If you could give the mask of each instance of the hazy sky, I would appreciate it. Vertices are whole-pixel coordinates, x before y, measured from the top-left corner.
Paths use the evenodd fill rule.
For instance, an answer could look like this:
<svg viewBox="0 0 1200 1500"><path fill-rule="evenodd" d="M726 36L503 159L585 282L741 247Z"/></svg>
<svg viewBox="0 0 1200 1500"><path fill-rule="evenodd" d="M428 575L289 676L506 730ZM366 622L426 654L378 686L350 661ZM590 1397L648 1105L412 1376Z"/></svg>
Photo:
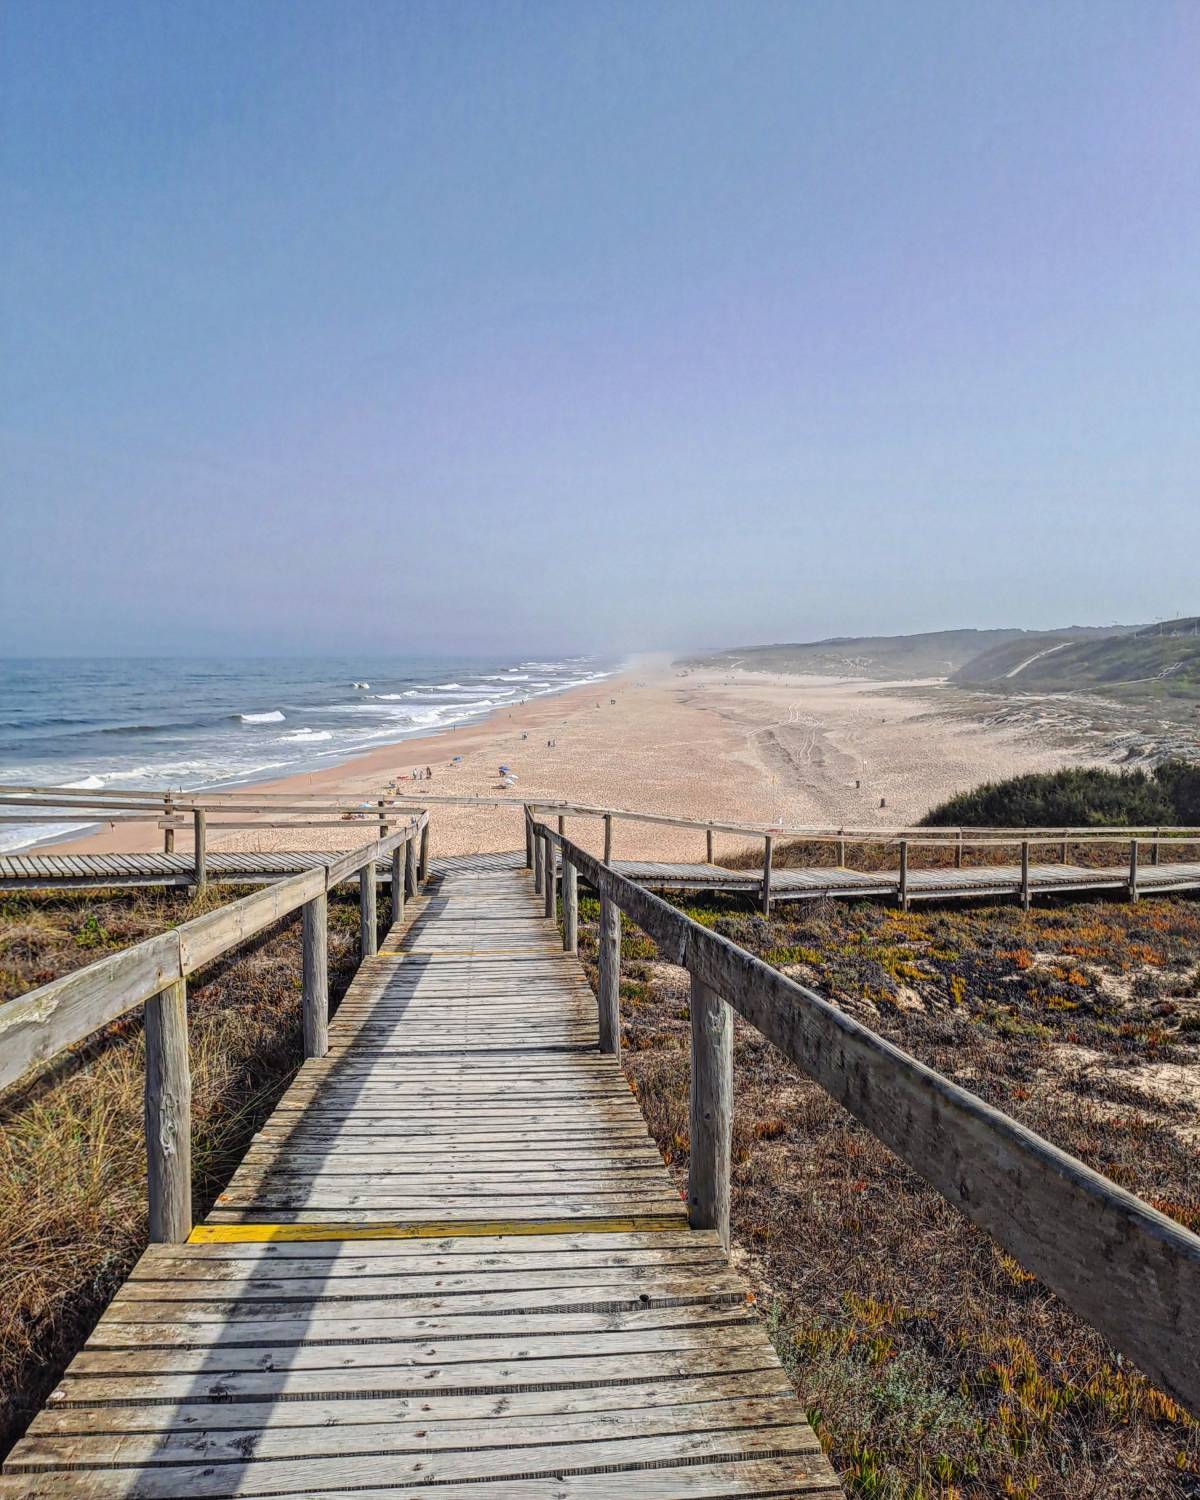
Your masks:
<svg viewBox="0 0 1200 1500"><path fill-rule="evenodd" d="M699 0L432 1L178 0L6 0L0 11L0 504L0 652L378 651L693 645L952 626L1136 621L1200 606L1200 5L1193 0L703 3Z"/></svg>

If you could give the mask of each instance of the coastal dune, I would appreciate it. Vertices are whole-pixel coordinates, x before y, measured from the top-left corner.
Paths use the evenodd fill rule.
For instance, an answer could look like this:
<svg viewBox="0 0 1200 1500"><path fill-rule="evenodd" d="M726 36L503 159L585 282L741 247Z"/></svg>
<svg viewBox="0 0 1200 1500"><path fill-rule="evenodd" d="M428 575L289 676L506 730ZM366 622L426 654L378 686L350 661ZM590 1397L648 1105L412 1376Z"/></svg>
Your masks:
<svg viewBox="0 0 1200 1500"><path fill-rule="evenodd" d="M895 683L677 667L660 658L640 661L615 678L504 709L479 723L382 746L337 766L256 785L254 791L324 793L373 800L394 786L419 804L421 795L511 797L513 808L436 805L432 831L434 854L516 849L523 844L522 801L564 800L700 819L798 826L899 826L912 823L942 799L985 780L1091 761L1067 740L1056 743L1019 725L998 726L964 715L952 689L937 681ZM355 821L340 827L300 830L256 828L211 834L210 847L231 849L340 848L363 842L365 824ZM703 858L702 833L620 822L614 824L614 856L677 859ZM117 852L161 847L161 834L151 825L117 826L57 846L62 851ZM570 834L592 850L600 848L599 820L579 818L569 820ZM497 771L503 763L517 776L515 788L502 788ZM732 835L718 835L717 857L741 842ZM413 781L411 772L429 767L433 780Z"/></svg>

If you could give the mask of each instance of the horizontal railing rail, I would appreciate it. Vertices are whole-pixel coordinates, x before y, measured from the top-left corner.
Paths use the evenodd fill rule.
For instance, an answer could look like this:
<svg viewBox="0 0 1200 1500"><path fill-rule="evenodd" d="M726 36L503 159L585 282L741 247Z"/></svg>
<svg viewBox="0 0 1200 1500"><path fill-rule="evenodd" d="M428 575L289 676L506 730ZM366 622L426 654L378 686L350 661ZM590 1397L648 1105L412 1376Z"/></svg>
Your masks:
<svg viewBox="0 0 1200 1500"><path fill-rule="evenodd" d="M619 1052L619 974L621 913L655 941L662 959L688 970L691 984L691 1036L689 1214L694 1227L717 1229L728 1243L732 1107L732 1008L884 1143L1189 1411L1200 1416L1200 1237L862 1025L825 999L642 888L531 815L527 824L535 849L534 875L545 895L546 915L555 915L556 858L562 859L564 946L577 918L577 877L585 878L600 897L598 1006L602 1047Z"/></svg>
<svg viewBox="0 0 1200 1500"><path fill-rule="evenodd" d="M190 974L232 951L299 908L303 914L302 1010L305 1057L325 1056L328 1046L327 892L354 875L359 876L360 954L367 958L377 951L376 862L390 855L394 921L402 918L405 896L414 895L423 872L418 846L427 839L428 815L422 812L391 833L332 860L327 865L282 879L253 894L191 920L0 1005L0 1090L8 1088L33 1069L139 1006L144 1006L146 1057L145 1105L151 1241L185 1240L191 1228L190 1087L186 1011L186 983Z"/></svg>

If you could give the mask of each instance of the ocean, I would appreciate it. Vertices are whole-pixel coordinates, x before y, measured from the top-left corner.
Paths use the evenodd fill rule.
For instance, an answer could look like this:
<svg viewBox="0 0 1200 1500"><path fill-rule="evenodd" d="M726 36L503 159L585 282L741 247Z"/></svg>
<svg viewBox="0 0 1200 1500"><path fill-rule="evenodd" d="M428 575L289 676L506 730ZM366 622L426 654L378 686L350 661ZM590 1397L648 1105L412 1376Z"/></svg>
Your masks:
<svg viewBox="0 0 1200 1500"><path fill-rule="evenodd" d="M0 660L0 783L88 788L222 789L324 767L379 744L477 720L502 707L604 679L617 664L591 657L538 660L396 658L305 659L55 658ZM91 825L65 822L60 825L0 826L0 849L15 849L55 838Z"/></svg>

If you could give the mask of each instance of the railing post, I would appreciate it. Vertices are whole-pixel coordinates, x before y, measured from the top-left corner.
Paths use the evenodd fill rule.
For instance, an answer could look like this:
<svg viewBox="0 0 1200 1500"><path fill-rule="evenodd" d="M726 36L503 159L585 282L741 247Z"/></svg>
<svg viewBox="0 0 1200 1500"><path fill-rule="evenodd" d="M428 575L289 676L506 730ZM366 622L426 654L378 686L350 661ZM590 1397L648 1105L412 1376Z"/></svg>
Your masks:
<svg viewBox="0 0 1200 1500"><path fill-rule="evenodd" d="M385 819L386 804L385 800L381 798L377 803L379 811L379 832L378 837L382 839L388 836L389 827Z"/></svg>
<svg viewBox="0 0 1200 1500"><path fill-rule="evenodd" d="M706 862L711 866L714 862L714 835L711 827L706 830Z"/></svg>
<svg viewBox="0 0 1200 1500"><path fill-rule="evenodd" d="M544 838L544 915L551 920L556 916L556 851L549 835Z"/></svg>
<svg viewBox="0 0 1200 1500"><path fill-rule="evenodd" d="M174 829L169 827L164 830L164 853L173 853L175 845ZM170 819L173 815L173 799L171 791L166 791L164 795L164 819Z"/></svg>
<svg viewBox="0 0 1200 1500"><path fill-rule="evenodd" d="M406 855L405 862L405 890L406 896L416 896L418 892L418 858L417 843L415 837L410 837L405 844Z"/></svg>
<svg viewBox="0 0 1200 1500"><path fill-rule="evenodd" d="M1157 866L1160 861L1160 843L1161 827L1156 827L1154 839L1151 848L1151 864Z"/></svg>
<svg viewBox="0 0 1200 1500"><path fill-rule="evenodd" d="M147 1000L144 1007L145 1071L144 1113L148 1171L149 1238L152 1243L178 1243L187 1240L192 1228L191 1197L191 1088L187 1026L186 981L181 979Z"/></svg>
<svg viewBox="0 0 1200 1500"><path fill-rule="evenodd" d="M1060 854L1060 862L1065 866L1069 861L1069 843L1068 839L1064 837L1061 843Z"/></svg>
<svg viewBox="0 0 1200 1500"><path fill-rule="evenodd" d="M899 882L898 893L900 906L902 911L908 911L910 906L908 891L908 875L909 853L907 840L901 840L899 848L900 856Z"/></svg>
<svg viewBox="0 0 1200 1500"><path fill-rule="evenodd" d="M1030 840L1023 840L1021 846L1021 880L1020 891L1021 905L1024 910L1029 910L1031 905L1030 874Z"/></svg>
<svg viewBox="0 0 1200 1500"><path fill-rule="evenodd" d="M392 852L391 863L392 924L395 925L403 920L405 899L405 853L408 841L406 840L395 847Z"/></svg>
<svg viewBox="0 0 1200 1500"><path fill-rule="evenodd" d="M606 867L611 865L613 820L611 814L604 814L604 857L603 861Z"/></svg>
<svg viewBox="0 0 1200 1500"><path fill-rule="evenodd" d="M525 864L527 869L533 868L534 860L534 843L530 816L527 804L525 810Z"/></svg>
<svg viewBox="0 0 1200 1500"><path fill-rule="evenodd" d="M194 834L195 886L197 895L203 895L206 889L207 881L206 856L206 814L201 808L193 812Z"/></svg>
<svg viewBox="0 0 1200 1500"><path fill-rule="evenodd" d="M773 848L773 837L767 834L764 838L764 856L762 890L762 909L764 916L770 916L771 888L771 871Z"/></svg>
<svg viewBox="0 0 1200 1500"><path fill-rule="evenodd" d="M360 956L365 959L377 954L377 901L375 860L373 856L359 871L360 945Z"/></svg>
<svg viewBox="0 0 1200 1500"><path fill-rule="evenodd" d="M422 883L428 878L429 848L429 825L427 821L421 829L418 865L418 880Z"/></svg>
<svg viewBox="0 0 1200 1500"><path fill-rule="evenodd" d="M1129 896L1129 900L1136 903L1139 899L1138 880L1139 852L1139 842L1136 837L1130 840Z"/></svg>
<svg viewBox="0 0 1200 1500"><path fill-rule="evenodd" d="M839 839L837 853L838 867L842 869L846 868L847 843L844 837Z"/></svg>
<svg viewBox="0 0 1200 1500"><path fill-rule="evenodd" d="M323 1057L328 1051L328 962L327 939L327 895L323 893L304 904L302 911L302 1015L304 1054L306 1058Z"/></svg>
<svg viewBox="0 0 1200 1500"><path fill-rule="evenodd" d="M620 1056L619 982L620 978L621 912L615 901L601 893L600 900L600 918L598 944L599 980L598 990L599 1042L600 1051Z"/></svg>
<svg viewBox="0 0 1200 1500"><path fill-rule="evenodd" d="M963 834L961 829L957 831L954 859L955 868L962 868L963 856Z"/></svg>
<svg viewBox="0 0 1200 1500"><path fill-rule="evenodd" d="M691 1069L689 1100L690 1149L688 1187L689 1223L695 1229L716 1229L726 1250L729 1245L731 1132L732 1112L732 1012L722 998L693 974L690 987Z"/></svg>
<svg viewBox="0 0 1200 1500"><path fill-rule="evenodd" d="M578 953L578 887L576 866L572 863L564 851L562 866L563 947L564 951L570 953Z"/></svg>
<svg viewBox="0 0 1200 1500"><path fill-rule="evenodd" d="M536 894L542 894L544 888L545 847L543 838L535 829L533 837L534 850L533 855L533 873L534 889Z"/></svg>

